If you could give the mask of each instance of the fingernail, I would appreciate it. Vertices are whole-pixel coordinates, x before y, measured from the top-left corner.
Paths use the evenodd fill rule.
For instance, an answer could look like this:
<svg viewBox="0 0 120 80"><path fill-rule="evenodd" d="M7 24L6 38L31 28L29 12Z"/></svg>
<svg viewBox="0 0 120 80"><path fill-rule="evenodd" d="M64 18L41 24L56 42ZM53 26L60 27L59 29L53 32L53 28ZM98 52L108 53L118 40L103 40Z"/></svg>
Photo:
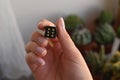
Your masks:
<svg viewBox="0 0 120 80"><path fill-rule="evenodd" d="M40 37L38 39L39 43L42 43L46 40Z"/></svg>
<svg viewBox="0 0 120 80"><path fill-rule="evenodd" d="M64 29L65 29L65 25L64 20L61 16L60 21L61 19L61 25L63 28Z"/></svg>
<svg viewBox="0 0 120 80"><path fill-rule="evenodd" d="M45 65L45 61L41 58L39 58L38 61L43 67Z"/></svg>
<svg viewBox="0 0 120 80"><path fill-rule="evenodd" d="M46 54L46 50L40 47L38 47L37 46L36 51L42 55L45 55Z"/></svg>

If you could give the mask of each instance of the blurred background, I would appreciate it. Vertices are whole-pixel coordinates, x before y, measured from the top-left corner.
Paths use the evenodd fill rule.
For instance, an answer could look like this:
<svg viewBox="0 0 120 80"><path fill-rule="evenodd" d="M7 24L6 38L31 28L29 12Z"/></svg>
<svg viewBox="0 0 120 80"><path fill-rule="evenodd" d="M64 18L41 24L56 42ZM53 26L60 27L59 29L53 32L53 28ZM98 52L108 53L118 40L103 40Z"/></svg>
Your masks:
<svg viewBox="0 0 120 80"><path fill-rule="evenodd" d="M89 16L94 16L94 14L98 15L99 12L104 9L107 9L114 12L112 13L116 12L115 11L113 6L115 2L116 1L110 0L89 0L91 1L85 0L70 0L72 1L66 0L67 1L61 0L51 0L53 1L45 0L37 0L33 1L27 0L11 0L11 1L15 15L16 15L17 21L22 34L23 38L25 42L25 44L28 40L28 36L30 36L30 34L34 29L35 31L36 26L41 19L45 18L50 20L54 22L60 17L65 17L69 15L70 14L75 14L79 16L81 16L81 18L82 18L86 21L92 21L87 19L90 18L88 17L93 18Z"/></svg>
<svg viewBox="0 0 120 80"><path fill-rule="evenodd" d="M0 0L0 80L34 80L28 67L24 59L26 53L24 49L25 44L29 41L32 32L36 30L38 22L42 19L47 19L55 23L58 18L63 17L65 21L66 28L68 32L73 40L75 44L81 52L85 59L93 76L94 80L119 80L120 78L120 7L119 0L66 0L15 0Z"/></svg>

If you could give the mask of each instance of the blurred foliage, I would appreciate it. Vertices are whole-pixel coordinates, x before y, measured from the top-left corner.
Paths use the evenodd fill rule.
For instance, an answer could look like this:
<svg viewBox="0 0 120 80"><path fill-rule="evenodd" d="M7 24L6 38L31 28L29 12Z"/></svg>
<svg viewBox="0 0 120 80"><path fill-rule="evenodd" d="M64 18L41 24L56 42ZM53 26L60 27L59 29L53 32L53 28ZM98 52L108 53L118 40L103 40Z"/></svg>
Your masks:
<svg viewBox="0 0 120 80"><path fill-rule="evenodd" d="M120 80L120 53L118 50L110 59L106 57L108 56L105 55L105 50L103 46L102 46L99 52L95 52L91 51L87 54L86 60L88 65L89 65L91 70L94 75L105 75L103 76L104 80Z"/></svg>
<svg viewBox="0 0 120 80"><path fill-rule="evenodd" d="M87 56L86 54L86 59L87 63L90 67L90 71L91 69L92 73L100 75L102 75L100 74L104 75L105 80L120 80L120 52L116 52L109 60L107 56L106 57L105 48L103 47L107 44L112 44L116 36L116 34L112 26L110 25L115 23L113 22L115 21L112 13L108 11L102 11L99 17L97 18L95 23L97 24L95 30L94 34L91 34L90 30L86 28L85 23L82 18L81 18L78 16L74 14L71 14L66 17L65 18L65 24L67 31L71 32L70 36L71 36L75 44L80 46L85 45L86 45L92 42L92 41L94 39L98 45L104 45L104 46L101 46L100 50L99 51L99 52L92 51L92 50L88 52ZM120 26L117 30L117 35L120 39ZM94 38L92 39L92 36Z"/></svg>
<svg viewBox="0 0 120 80"><path fill-rule="evenodd" d="M88 44L92 41L92 37L90 31L88 29L81 25L82 26L80 26L77 28L76 29L73 33L72 35L72 39L76 45L82 46L80 45L86 45Z"/></svg>
<svg viewBox="0 0 120 80"><path fill-rule="evenodd" d="M86 55L86 60L91 69L92 73L95 74L101 74L102 72L102 70L106 62L105 50L104 46L101 46L100 51L99 52L95 52L91 51Z"/></svg>
<svg viewBox="0 0 120 80"><path fill-rule="evenodd" d="M111 12L107 11L103 11L102 13L101 11L100 18L99 17L100 21L102 24L107 23L111 23L113 19L113 16Z"/></svg>
<svg viewBox="0 0 120 80"><path fill-rule="evenodd" d="M94 35L95 41L99 44L109 44L113 42L115 38L115 32L113 28L108 24L102 24L98 27L97 27Z"/></svg>
<svg viewBox="0 0 120 80"><path fill-rule="evenodd" d="M65 21L66 29L69 31L74 31L76 28L77 27L81 25L82 24L83 26L84 22L79 16L78 16L74 14L72 14L68 15L65 19Z"/></svg>
<svg viewBox="0 0 120 80"><path fill-rule="evenodd" d="M111 80L119 80L120 78L120 52L118 51L111 57L110 61L108 61L104 67L103 71L105 75L106 74L110 74L112 76L108 76L111 77Z"/></svg>
<svg viewBox="0 0 120 80"><path fill-rule="evenodd" d="M97 25L102 24L107 24L105 23L110 24L114 23L113 22L113 14L111 12L107 11L102 11L100 15L96 20L95 22L97 23L95 24L99 24Z"/></svg>

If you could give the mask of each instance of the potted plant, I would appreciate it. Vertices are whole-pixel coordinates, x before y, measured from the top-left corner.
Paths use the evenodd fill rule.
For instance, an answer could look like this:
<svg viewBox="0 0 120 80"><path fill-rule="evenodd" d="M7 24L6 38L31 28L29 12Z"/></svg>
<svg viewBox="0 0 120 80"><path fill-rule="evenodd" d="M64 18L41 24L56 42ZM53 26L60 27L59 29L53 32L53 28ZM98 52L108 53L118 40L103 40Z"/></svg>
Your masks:
<svg viewBox="0 0 120 80"><path fill-rule="evenodd" d="M94 35L94 39L98 45L98 50L100 47L100 45L104 45L105 47L106 53L110 53L110 52L112 48L113 42L115 38L116 34L115 36L115 32L114 29L111 27L112 26L106 23L103 24L99 25L96 29Z"/></svg>
<svg viewBox="0 0 120 80"><path fill-rule="evenodd" d="M112 56L110 60L107 61L104 67L103 72L105 76L107 76L107 78L106 80L120 80L120 52L119 51L115 51L117 52ZM106 77L105 77L105 78L106 78Z"/></svg>
<svg viewBox="0 0 120 80"><path fill-rule="evenodd" d="M83 19L82 19L78 16L74 14L72 14L68 15L65 19L65 22L66 28L71 37L75 44L81 52L82 53L84 54L86 50L90 50L96 48L96 43L92 42L92 36L90 31L85 27L85 23L84 23Z"/></svg>
<svg viewBox="0 0 120 80"><path fill-rule="evenodd" d="M83 54L87 51L94 50L96 47L97 49L97 47L96 43L92 42L92 36L90 31L88 31L90 30L85 27L81 25L82 26L77 27L73 33L71 37L72 37L72 41L73 40L75 44L81 52L83 55L83 56L86 54Z"/></svg>
<svg viewBox="0 0 120 80"><path fill-rule="evenodd" d="M120 80L120 52L118 51L116 51L116 53L110 57L109 58L106 54L105 56L105 50L104 46L101 46L101 48L99 52L96 52L90 51L89 54L87 54L86 58L85 58L88 65L93 76L93 79L96 80Z"/></svg>
<svg viewBox="0 0 120 80"><path fill-rule="evenodd" d="M118 27L116 34L117 32L117 36L115 38L111 52L112 56L118 49L120 52L120 27Z"/></svg>
<svg viewBox="0 0 120 80"><path fill-rule="evenodd" d="M96 50L99 50L100 46L100 45L104 45L105 47L105 49L106 53L110 53L112 48L113 43L115 38L116 37L115 32L112 26L114 21L114 19L112 13L108 11L102 11L100 15L96 20L95 22L96 26L94 34L94 39L98 45L98 49Z"/></svg>
<svg viewBox="0 0 120 80"><path fill-rule="evenodd" d="M100 52L89 51L87 55L86 56L86 61L88 65L93 76L93 79L96 80L103 80L103 72L102 71L107 60L107 58L105 54L105 50L104 46L101 46L100 50L98 51Z"/></svg>

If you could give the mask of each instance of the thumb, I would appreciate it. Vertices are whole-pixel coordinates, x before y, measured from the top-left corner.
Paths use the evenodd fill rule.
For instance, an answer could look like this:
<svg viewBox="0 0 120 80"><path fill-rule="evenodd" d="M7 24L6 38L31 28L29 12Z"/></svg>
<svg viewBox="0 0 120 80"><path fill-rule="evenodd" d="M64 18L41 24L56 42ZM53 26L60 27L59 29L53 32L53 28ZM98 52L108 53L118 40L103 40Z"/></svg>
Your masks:
<svg viewBox="0 0 120 80"><path fill-rule="evenodd" d="M57 25L58 33L58 38L60 42L62 49L67 52L71 52L72 50L72 52L76 50L77 49L74 44L72 40L67 32L65 28L65 24L63 18L60 18L57 22L56 27Z"/></svg>

